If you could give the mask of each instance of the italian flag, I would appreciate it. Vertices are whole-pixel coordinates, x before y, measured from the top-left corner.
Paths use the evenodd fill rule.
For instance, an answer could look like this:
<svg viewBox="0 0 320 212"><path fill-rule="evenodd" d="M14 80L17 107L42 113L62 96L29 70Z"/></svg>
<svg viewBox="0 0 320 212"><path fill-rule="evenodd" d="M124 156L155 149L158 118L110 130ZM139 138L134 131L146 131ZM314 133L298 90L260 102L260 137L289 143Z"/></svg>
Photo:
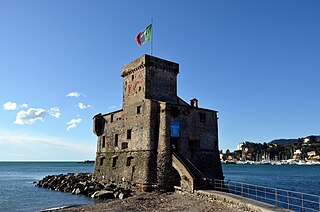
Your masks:
<svg viewBox="0 0 320 212"><path fill-rule="evenodd" d="M151 40L152 32L152 24L150 24L150 25L146 27L147 28L137 34L135 38L136 42L137 42L138 46L140 46L144 44L148 41Z"/></svg>

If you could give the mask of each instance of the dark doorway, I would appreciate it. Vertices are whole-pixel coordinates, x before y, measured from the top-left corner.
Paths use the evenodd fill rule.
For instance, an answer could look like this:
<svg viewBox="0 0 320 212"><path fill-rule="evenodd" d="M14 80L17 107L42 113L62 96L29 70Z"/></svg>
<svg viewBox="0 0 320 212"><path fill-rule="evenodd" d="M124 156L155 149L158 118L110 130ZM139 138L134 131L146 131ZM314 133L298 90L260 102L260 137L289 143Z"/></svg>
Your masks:
<svg viewBox="0 0 320 212"><path fill-rule="evenodd" d="M172 137L170 139L171 151L175 153L178 153L178 147L179 149L178 142L178 138Z"/></svg>

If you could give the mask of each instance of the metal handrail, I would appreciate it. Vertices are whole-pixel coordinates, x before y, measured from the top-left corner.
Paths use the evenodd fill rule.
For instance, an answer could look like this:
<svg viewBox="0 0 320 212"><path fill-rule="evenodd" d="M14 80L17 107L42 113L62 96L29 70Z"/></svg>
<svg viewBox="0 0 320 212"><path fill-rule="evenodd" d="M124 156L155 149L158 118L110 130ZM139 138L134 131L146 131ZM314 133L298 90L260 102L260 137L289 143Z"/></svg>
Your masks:
<svg viewBox="0 0 320 212"><path fill-rule="evenodd" d="M187 158L184 159L187 160L190 165L198 172L203 179L206 177L204 175L191 161Z"/></svg>
<svg viewBox="0 0 320 212"><path fill-rule="evenodd" d="M269 187L260 186L252 184L245 183L228 180L222 180L214 179L214 188L218 190L224 191L249 198L264 202L275 205L279 207L297 211L320 211L320 196L299 192L280 189Z"/></svg>
<svg viewBox="0 0 320 212"><path fill-rule="evenodd" d="M173 152L174 153L172 153L175 157L186 169L189 173L193 179L196 179L194 175L189 168L177 154Z"/></svg>

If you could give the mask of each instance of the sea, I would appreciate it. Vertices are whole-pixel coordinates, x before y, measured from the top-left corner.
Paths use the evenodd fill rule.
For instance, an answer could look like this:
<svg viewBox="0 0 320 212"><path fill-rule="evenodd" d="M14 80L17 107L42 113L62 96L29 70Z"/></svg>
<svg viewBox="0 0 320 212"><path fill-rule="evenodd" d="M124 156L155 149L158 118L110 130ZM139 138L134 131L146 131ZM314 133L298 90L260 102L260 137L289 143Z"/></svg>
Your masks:
<svg viewBox="0 0 320 212"><path fill-rule="evenodd" d="M37 211L68 206L83 205L94 205L96 200L80 195L73 195L69 193L64 193L36 187L34 182L40 180L47 175L51 175L93 171L93 164L80 163L76 162L0 162L0 211ZM222 164L225 180L229 180L251 184L301 192L308 193L320 196L320 165L280 165L282 166L270 165L230 164Z"/></svg>

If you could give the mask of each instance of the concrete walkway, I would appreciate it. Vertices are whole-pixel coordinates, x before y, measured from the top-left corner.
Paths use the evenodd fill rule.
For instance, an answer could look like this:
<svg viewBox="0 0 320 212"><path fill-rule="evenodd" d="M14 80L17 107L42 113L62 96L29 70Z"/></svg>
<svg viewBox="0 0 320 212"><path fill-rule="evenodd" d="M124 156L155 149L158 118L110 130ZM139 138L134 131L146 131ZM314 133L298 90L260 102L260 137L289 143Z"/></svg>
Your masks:
<svg viewBox="0 0 320 212"><path fill-rule="evenodd" d="M223 202L229 205L232 205L237 208L241 208L246 211L259 212L269 212L273 211L278 212L288 212L293 210L290 210L281 208L265 203L247 198L233 194L214 190L195 190L194 193L195 194L199 196L208 198L217 201Z"/></svg>

